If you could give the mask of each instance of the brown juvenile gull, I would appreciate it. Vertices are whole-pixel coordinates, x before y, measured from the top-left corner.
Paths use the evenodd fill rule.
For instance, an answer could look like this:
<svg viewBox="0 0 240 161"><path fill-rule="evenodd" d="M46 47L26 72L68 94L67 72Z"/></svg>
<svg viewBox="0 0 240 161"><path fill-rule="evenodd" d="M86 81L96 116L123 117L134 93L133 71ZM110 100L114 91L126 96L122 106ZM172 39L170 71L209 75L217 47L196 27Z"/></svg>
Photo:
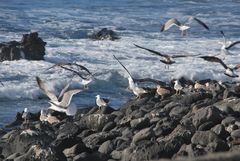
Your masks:
<svg viewBox="0 0 240 161"><path fill-rule="evenodd" d="M178 27L181 32L182 35L186 35L187 31L190 27L190 22L191 24L192 20L195 20L197 22L206 29L209 30L209 28L204 22L193 16L190 16L185 23L183 23L179 22L176 18L172 18L170 19L164 24L163 25L161 29L161 32L165 31L172 27L174 25Z"/></svg>
<svg viewBox="0 0 240 161"><path fill-rule="evenodd" d="M199 58L201 58L209 62L215 62L221 64L225 69L225 70L224 74L230 77L234 78L239 77L238 75L234 73L234 71L240 68L240 65L237 65L233 68L228 67L220 58L213 56L202 56Z"/></svg>
<svg viewBox="0 0 240 161"><path fill-rule="evenodd" d="M221 52L227 55L229 55L230 54L228 50L230 49L237 44L239 44L240 42L240 41L230 42L232 41L227 41L225 35L223 31L220 31L221 35L222 33L223 39L223 43L222 41L221 45L222 43Z"/></svg>
<svg viewBox="0 0 240 161"><path fill-rule="evenodd" d="M161 53L147 48L134 44L136 47L146 50L156 55L160 56L164 58L165 59L161 60L160 61L165 64L170 65L174 63L175 63L174 58L190 57L197 56L199 55L171 55L163 54Z"/></svg>
<svg viewBox="0 0 240 161"><path fill-rule="evenodd" d="M71 102L73 95L74 95L82 91L81 89L70 90L66 92L64 92L63 96L61 100L62 101L59 101L56 95L50 91L47 87L39 77L36 77L37 83L39 87L44 93L46 95L50 98L50 102L49 103L51 106L49 108L56 111L61 112L63 112L70 116L71 116L75 115L77 111L76 106L72 103Z"/></svg>
<svg viewBox="0 0 240 161"><path fill-rule="evenodd" d="M160 96L161 96L161 99L164 99L165 96L170 94L171 93L170 89L168 89L159 85L157 85L156 93Z"/></svg>
<svg viewBox="0 0 240 161"><path fill-rule="evenodd" d="M130 73L127 69L118 59L115 55L113 55L114 57L118 62L124 69L128 74L129 89L137 96L137 98L141 95L145 93L147 93L147 91L140 87L137 87L139 86L135 83L133 78Z"/></svg>

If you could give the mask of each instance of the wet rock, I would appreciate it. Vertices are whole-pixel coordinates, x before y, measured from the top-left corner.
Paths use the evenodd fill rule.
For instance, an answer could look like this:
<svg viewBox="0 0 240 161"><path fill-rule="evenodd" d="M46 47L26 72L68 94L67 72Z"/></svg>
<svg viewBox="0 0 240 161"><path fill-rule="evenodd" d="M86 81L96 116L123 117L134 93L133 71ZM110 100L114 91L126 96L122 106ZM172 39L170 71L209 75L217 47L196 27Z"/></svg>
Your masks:
<svg viewBox="0 0 240 161"><path fill-rule="evenodd" d="M215 142L219 140L220 140L217 135L218 134L213 133L215 132L209 131L196 131L196 132L191 139L191 143L193 144L197 144L195 145L199 144L203 146L207 146L209 144L207 143Z"/></svg>
<svg viewBox="0 0 240 161"><path fill-rule="evenodd" d="M116 125L116 123L114 122L109 122L103 127L102 131L109 131L113 129Z"/></svg>
<svg viewBox="0 0 240 161"><path fill-rule="evenodd" d="M230 125L230 124L234 124L236 120L237 119L231 116L227 117L226 118L222 120L221 124L225 126L226 127Z"/></svg>
<svg viewBox="0 0 240 161"><path fill-rule="evenodd" d="M198 129L199 131L203 131L210 130L215 124L211 121L207 121L209 122L206 122L200 125Z"/></svg>
<svg viewBox="0 0 240 161"><path fill-rule="evenodd" d="M84 152L74 157L73 161L107 161L108 159L106 156L98 152L88 153Z"/></svg>
<svg viewBox="0 0 240 161"><path fill-rule="evenodd" d="M77 155L83 152L90 152L90 148L89 150L85 145L85 144L80 141L79 140L78 144L76 144L73 146L64 150L63 151L64 155L68 158L72 158Z"/></svg>
<svg viewBox="0 0 240 161"><path fill-rule="evenodd" d="M90 36L91 39L98 40L114 40L119 39L118 35L112 30L107 28L104 28L97 31L94 31Z"/></svg>
<svg viewBox="0 0 240 161"><path fill-rule="evenodd" d="M45 52L45 48L46 42L45 42L39 37L37 32L35 32L28 34L24 34L21 41L19 42L15 41L11 41L6 43L1 43L0 48L0 61L9 60L18 60L22 58L24 59L33 60L43 60L44 58Z"/></svg>

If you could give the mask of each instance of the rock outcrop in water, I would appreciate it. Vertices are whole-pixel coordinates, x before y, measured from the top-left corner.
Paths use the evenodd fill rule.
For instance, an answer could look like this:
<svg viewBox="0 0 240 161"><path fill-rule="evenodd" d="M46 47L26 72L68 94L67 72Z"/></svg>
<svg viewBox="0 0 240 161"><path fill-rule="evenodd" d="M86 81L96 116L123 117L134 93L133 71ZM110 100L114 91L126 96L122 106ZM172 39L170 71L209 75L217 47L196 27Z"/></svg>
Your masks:
<svg viewBox="0 0 240 161"><path fill-rule="evenodd" d="M113 30L106 28L102 28L102 29L95 31L91 34L90 35L89 37L94 40L115 40L119 39L118 35Z"/></svg>
<svg viewBox="0 0 240 161"><path fill-rule="evenodd" d="M63 161L89 161L93 160L106 161L112 161L119 160L128 161L151 160L158 160L165 158L176 160L227 161L240 160L239 149L240 151L240 98L235 95L226 95L226 90L215 87L210 92L205 90L192 90L181 95L173 95L162 99L155 97L155 92L151 92L138 99L134 98L125 103L119 110L115 110L110 107L102 108L101 111L96 107L85 109L80 109L74 118L70 118L58 112L52 112L52 115L58 118L60 122L51 124L38 121L39 113L30 115L30 123L24 125L20 112L17 116L15 122L11 124L12 130L6 133L1 132L0 147L0 158L18 161L30 160Z"/></svg>
<svg viewBox="0 0 240 161"><path fill-rule="evenodd" d="M46 42L45 42L39 37L37 32L35 32L28 34L24 34L21 41L20 42L16 41L12 41L8 42L0 43L0 61L9 60L17 60L21 59L34 60L43 60L44 58L45 52L45 48Z"/></svg>

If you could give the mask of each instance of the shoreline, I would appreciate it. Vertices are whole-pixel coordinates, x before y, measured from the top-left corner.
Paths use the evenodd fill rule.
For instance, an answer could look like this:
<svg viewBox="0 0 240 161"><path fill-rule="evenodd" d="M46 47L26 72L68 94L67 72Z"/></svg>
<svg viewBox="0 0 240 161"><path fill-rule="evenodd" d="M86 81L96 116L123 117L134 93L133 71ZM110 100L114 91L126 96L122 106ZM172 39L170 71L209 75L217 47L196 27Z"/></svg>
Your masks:
<svg viewBox="0 0 240 161"><path fill-rule="evenodd" d="M218 82L211 81L215 90L196 89L184 91L180 95L172 94L162 99L155 94L156 89L149 89L148 93L143 95L139 98L131 98L117 110L110 107L99 108L95 106L91 108L83 109L79 109L77 113L74 117L68 117L62 113L50 111L51 115L58 119L45 122L39 121L40 112L31 114L28 123L23 123L22 113L18 113L16 117L15 123L10 126L10 131L0 131L0 145L1 159L24 160L54 160L59 161L76 160L100 160L104 161L125 160L157 160L165 158L176 160L181 160L184 156L189 158L185 160L212 160L210 158L221 161L225 153L221 153L218 155L210 155L219 152L226 152L228 158L240 157L233 152L239 150L240 140L240 99L237 94L230 91L230 87L224 89L221 85L217 89ZM198 159L196 157L204 158Z"/></svg>

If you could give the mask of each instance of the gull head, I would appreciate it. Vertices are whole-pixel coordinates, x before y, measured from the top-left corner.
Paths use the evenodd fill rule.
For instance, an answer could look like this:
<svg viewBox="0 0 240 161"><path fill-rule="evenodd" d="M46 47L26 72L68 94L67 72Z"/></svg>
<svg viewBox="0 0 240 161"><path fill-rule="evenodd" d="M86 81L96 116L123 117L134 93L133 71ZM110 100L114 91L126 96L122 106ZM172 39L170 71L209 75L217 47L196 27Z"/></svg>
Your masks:
<svg viewBox="0 0 240 161"><path fill-rule="evenodd" d="M27 113L28 112L28 108L24 108L24 112Z"/></svg>
<svg viewBox="0 0 240 161"><path fill-rule="evenodd" d="M100 95L96 95L96 98L99 99L100 97Z"/></svg>

